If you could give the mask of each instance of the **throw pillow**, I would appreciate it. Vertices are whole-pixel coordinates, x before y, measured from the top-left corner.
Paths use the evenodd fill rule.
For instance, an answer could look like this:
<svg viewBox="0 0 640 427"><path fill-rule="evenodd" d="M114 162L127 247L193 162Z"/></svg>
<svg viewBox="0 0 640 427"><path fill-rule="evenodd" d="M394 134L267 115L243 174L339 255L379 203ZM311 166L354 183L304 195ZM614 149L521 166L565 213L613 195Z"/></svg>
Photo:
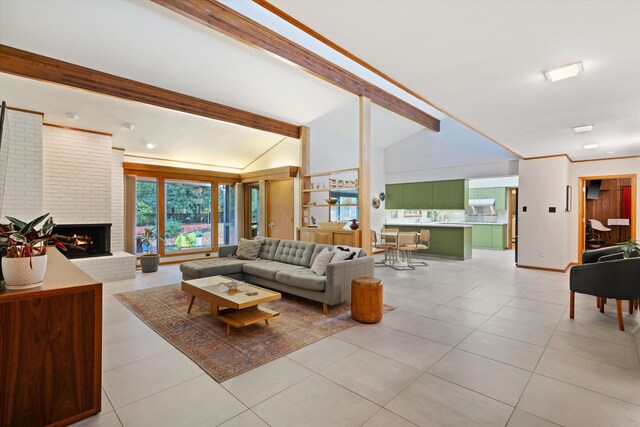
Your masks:
<svg viewBox="0 0 640 427"><path fill-rule="evenodd" d="M352 254L351 251L344 251L337 248L335 248L333 252L334 252L334 255L331 260L330 263L336 263L341 261L345 261Z"/></svg>
<svg viewBox="0 0 640 427"><path fill-rule="evenodd" d="M316 274L322 276L326 276L326 269L328 265L336 253L325 248L317 255L312 266L311 265L311 270Z"/></svg>
<svg viewBox="0 0 640 427"><path fill-rule="evenodd" d="M352 252L353 256L347 259L354 259L358 257L361 253L362 249L360 248L353 247L347 246L338 246L339 249L343 250L347 250Z"/></svg>
<svg viewBox="0 0 640 427"><path fill-rule="evenodd" d="M241 238L236 251L236 255L238 259L249 260L256 260L261 248L263 241L261 240L250 240Z"/></svg>

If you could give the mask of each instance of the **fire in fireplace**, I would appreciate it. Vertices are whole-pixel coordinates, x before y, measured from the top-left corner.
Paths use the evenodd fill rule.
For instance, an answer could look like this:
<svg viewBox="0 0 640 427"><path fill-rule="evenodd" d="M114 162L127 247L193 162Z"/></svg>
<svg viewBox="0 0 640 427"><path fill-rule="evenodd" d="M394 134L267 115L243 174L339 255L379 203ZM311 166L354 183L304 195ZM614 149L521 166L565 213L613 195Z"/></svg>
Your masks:
<svg viewBox="0 0 640 427"><path fill-rule="evenodd" d="M56 225L53 231L54 234L58 235L58 239L65 243L77 246L77 248L67 246L67 251L63 252L67 258L80 258L106 256L112 255L110 246L111 230L111 224L66 224L64 225Z"/></svg>

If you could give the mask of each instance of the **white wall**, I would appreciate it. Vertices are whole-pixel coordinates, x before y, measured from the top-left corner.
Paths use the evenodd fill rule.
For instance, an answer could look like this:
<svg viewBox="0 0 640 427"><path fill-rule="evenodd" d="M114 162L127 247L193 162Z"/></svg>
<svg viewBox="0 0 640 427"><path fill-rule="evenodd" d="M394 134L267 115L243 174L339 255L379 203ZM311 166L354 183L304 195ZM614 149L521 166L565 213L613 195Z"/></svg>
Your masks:
<svg viewBox="0 0 640 427"><path fill-rule="evenodd" d="M528 266L556 269L565 269L570 261L569 251L570 239L569 225L570 215L565 212L565 196L566 186L569 182L570 170L570 162L565 156L532 160L521 160L519 165L520 177L519 183L518 230L518 264ZM549 207L556 207L556 213L549 213ZM527 212L522 211L526 205Z"/></svg>
<svg viewBox="0 0 640 427"><path fill-rule="evenodd" d="M0 220L4 223L6 214L26 221L31 220L43 214L43 178L42 174L43 160L42 133L42 116L38 114L7 110L3 132L3 141L0 155L3 157L0 166L7 166L4 190L0 187ZM5 173L1 169L0 173Z"/></svg>
<svg viewBox="0 0 640 427"><path fill-rule="evenodd" d="M519 183L519 176L507 176L505 177L489 178L473 179L469 180L469 188L483 188L506 187L518 187Z"/></svg>
<svg viewBox="0 0 640 427"><path fill-rule="evenodd" d="M102 135L48 126L43 126L43 163L44 185L43 198L45 211L50 212L56 223L61 224L78 223L82 224L101 223L111 223L111 199L112 161L111 136Z"/></svg>
<svg viewBox="0 0 640 427"><path fill-rule="evenodd" d="M267 169L284 166L299 166L300 160L300 140L286 137L248 166L241 171L244 172L248 172Z"/></svg>
<svg viewBox="0 0 640 427"><path fill-rule="evenodd" d="M635 158L582 162L571 163L571 175L569 185L573 186L573 199L572 201L573 209L570 216L570 245L569 249L572 262L578 262L578 199L580 191L577 180L581 177L589 177L613 175L628 174L635 174L640 176L640 158ZM636 221L636 239L640 239L640 221ZM636 212L640 215L640 191L636 201Z"/></svg>
<svg viewBox="0 0 640 427"><path fill-rule="evenodd" d="M488 163L480 163L429 169L404 170L397 165L391 167L387 166L390 161L397 162L397 160L391 160L385 154L385 169L386 181L390 184L399 183L441 180L481 178L486 177L496 177L514 175L518 175L518 160L513 160L499 161Z"/></svg>

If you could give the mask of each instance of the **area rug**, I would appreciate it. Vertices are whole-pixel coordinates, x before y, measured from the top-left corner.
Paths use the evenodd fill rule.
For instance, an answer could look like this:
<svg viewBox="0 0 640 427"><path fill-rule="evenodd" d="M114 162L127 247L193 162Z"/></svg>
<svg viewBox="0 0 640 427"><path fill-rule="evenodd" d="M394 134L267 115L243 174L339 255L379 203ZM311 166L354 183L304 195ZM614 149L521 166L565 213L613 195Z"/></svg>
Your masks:
<svg viewBox="0 0 640 427"><path fill-rule="evenodd" d="M260 305L278 311L280 315L270 320L269 326L263 322L240 329L232 329L232 336L226 337L226 325L211 315L209 304L197 297L190 314L186 314L191 296L182 291L179 284L115 294L114 296L150 327L175 347L189 357L217 381L221 382L255 368L359 323L351 318L349 303L331 307L327 316L323 315L321 304L284 294L282 299ZM385 311L390 311L391 307L385 306Z"/></svg>

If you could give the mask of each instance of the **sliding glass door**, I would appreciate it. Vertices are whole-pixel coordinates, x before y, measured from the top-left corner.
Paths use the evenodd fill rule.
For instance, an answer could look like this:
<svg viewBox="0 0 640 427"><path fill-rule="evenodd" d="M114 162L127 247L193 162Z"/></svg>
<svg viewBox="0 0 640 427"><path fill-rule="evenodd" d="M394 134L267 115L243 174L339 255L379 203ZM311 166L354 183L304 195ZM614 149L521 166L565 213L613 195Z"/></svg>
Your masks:
<svg viewBox="0 0 640 427"><path fill-rule="evenodd" d="M237 243L236 216L236 189L234 184L218 184L218 245L227 245Z"/></svg>

